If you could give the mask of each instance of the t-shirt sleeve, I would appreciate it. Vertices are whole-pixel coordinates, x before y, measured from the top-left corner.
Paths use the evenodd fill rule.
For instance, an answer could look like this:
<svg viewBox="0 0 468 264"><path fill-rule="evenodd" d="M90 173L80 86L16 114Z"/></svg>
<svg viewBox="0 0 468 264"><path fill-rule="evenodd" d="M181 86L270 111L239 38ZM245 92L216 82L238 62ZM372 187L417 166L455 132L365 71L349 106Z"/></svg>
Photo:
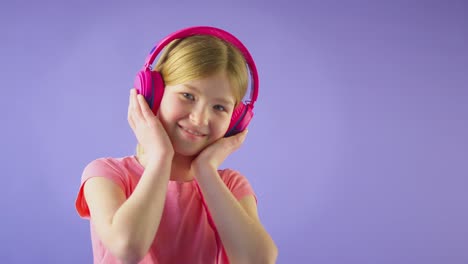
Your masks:
<svg viewBox="0 0 468 264"><path fill-rule="evenodd" d="M220 175L226 185L237 200L239 200L248 195L253 195L257 204L257 198L255 193L252 187L247 178L237 171L229 169L225 169L220 171Z"/></svg>
<svg viewBox="0 0 468 264"><path fill-rule="evenodd" d="M104 177L109 179L121 187L124 192L126 191L126 183L125 176L119 166L110 159L105 158L102 158L91 161L84 169L81 178L81 182L78 194L76 199L75 206L78 213L81 217L89 219L90 215L89 209L84 195L84 185L89 178L96 177Z"/></svg>

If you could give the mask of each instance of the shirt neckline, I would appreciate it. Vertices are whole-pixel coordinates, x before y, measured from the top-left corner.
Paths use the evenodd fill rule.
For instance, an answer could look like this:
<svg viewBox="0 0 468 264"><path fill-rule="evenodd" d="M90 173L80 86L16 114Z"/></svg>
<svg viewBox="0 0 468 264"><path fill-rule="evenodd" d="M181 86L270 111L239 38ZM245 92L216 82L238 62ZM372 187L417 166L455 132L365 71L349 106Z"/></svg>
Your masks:
<svg viewBox="0 0 468 264"><path fill-rule="evenodd" d="M131 155L133 156L130 156L132 162L138 170L138 172L140 175L144 172L144 168L141 163L137 160L136 155ZM191 185L195 184L195 179L193 179L189 181L183 181L169 180L169 184L174 185Z"/></svg>

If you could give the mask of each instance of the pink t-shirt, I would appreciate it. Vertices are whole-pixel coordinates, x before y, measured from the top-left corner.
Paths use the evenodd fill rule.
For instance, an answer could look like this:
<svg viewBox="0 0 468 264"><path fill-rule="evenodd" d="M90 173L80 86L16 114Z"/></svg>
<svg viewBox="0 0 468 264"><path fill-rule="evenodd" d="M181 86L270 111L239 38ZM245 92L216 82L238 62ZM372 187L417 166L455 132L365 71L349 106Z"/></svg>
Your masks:
<svg viewBox="0 0 468 264"><path fill-rule="evenodd" d="M215 263L217 254L223 249L217 247L215 232L209 223L208 217L195 181L185 182L169 181L163 215L157 233L149 251L140 264L193 263ZM84 196L83 186L89 178L99 176L105 177L112 180L121 187L127 198L132 194L144 170L134 156L129 156L120 158L100 158L89 163L85 168L82 175L80 188L76 201L76 209L81 218L90 219L89 209ZM220 176L233 195L239 200L247 195L255 195L251 186L245 177L232 169L219 170ZM106 264L121 263L106 248L98 236L91 221L90 224L91 237L94 260L95 264Z"/></svg>

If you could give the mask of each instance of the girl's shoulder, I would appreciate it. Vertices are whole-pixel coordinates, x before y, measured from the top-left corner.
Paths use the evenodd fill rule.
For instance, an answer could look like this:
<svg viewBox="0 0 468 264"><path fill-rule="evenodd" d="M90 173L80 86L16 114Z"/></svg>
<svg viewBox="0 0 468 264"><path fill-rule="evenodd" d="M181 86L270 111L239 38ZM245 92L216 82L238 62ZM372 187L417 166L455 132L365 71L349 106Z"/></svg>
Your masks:
<svg viewBox="0 0 468 264"><path fill-rule="evenodd" d="M240 171L230 168L226 168L222 169L219 169L218 172L220 176L226 184L227 183L232 183L242 181L247 181L248 183L247 177L240 172Z"/></svg>
<svg viewBox="0 0 468 264"><path fill-rule="evenodd" d="M125 156L123 157L103 157L97 158L89 162L85 167L82 173L81 183L85 183L89 179L95 177L103 177L112 180L124 189L127 194L131 193L138 181L141 176L143 169L134 156Z"/></svg>
<svg viewBox="0 0 468 264"><path fill-rule="evenodd" d="M89 179L96 177L102 177L110 180L120 187L127 197L129 197L133 191L138 181L140 174L138 174L141 169L139 164L133 156L126 156L124 157L101 157L90 161L85 167L81 176L81 182L76 200L76 207L79 213L83 217L89 217L89 209L86 200L84 197L84 186Z"/></svg>
<svg viewBox="0 0 468 264"><path fill-rule="evenodd" d="M237 199L241 199L244 196L250 194L255 195L254 191L250 183L246 177L242 173L237 170L227 168L218 170L219 175L224 182L228 188L234 195Z"/></svg>
<svg viewBox="0 0 468 264"><path fill-rule="evenodd" d="M111 171L115 173L126 173L130 171L138 171L143 169L134 156L125 156L121 157L100 157L93 160L88 163L85 167L84 172L89 171Z"/></svg>

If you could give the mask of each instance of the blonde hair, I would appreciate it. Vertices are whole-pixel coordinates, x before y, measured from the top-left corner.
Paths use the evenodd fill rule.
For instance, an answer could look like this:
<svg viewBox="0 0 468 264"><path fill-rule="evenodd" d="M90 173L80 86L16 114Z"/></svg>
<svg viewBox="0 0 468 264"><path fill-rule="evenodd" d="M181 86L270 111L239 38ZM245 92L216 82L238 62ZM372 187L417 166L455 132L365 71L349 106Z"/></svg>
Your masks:
<svg viewBox="0 0 468 264"><path fill-rule="evenodd" d="M216 37L208 35L196 35L181 39L177 39L169 43L163 50L160 57L155 66L155 70L161 73L165 85L177 85L192 80L205 78L218 73L222 72L226 73L233 91L236 106L241 102L244 97L247 90L249 79L248 71L245 59L241 52L231 44ZM143 154L143 148L137 143L137 155Z"/></svg>

